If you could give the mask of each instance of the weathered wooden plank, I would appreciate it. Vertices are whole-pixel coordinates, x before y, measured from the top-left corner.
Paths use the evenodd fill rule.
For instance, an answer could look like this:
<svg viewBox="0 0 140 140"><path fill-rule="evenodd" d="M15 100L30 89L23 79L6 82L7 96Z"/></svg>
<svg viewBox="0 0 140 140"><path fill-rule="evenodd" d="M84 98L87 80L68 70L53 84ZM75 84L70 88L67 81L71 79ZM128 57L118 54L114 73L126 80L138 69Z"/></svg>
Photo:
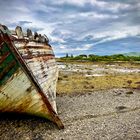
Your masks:
<svg viewBox="0 0 140 140"><path fill-rule="evenodd" d="M25 45L26 44L22 42L21 44L18 42L15 43L18 44L17 47L23 58L28 66L40 85L45 82L50 83L51 83L51 79L52 77L56 77L57 78L58 73L57 75L58 70L56 66L56 64L54 58L54 54L52 50L49 49L51 48L47 46L46 48L44 47L46 46L41 43L29 42ZM52 64L47 63L50 59L54 60ZM44 87L41 87L43 91L44 91ZM53 83L56 87L56 83L57 82ZM49 102L50 101L52 100L48 98ZM49 95L50 98L53 96ZM32 61L27 61L30 59ZM47 93L45 90L46 94L48 94ZM51 93L51 92L49 93L50 95ZM54 108L55 110L57 109L55 108ZM38 47L33 47L36 46ZM55 92L55 87L54 90Z"/></svg>
<svg viewBox="0 0 140 140"><path fill-rule="evenodd" d="M0 101L1 99L0 106L0 111L3 112L11 111L12 112L19 112L30 113L28 114L34 113L34 115L40 115L42 114L42 110L44 110L44 112L43 113L47 115L42 115L48 118L48 119L50 118L48 109L46 107L45 109L43 104L44 104L40 95L41 94L38 94L35 88L31 83L27 77L21 69L19 70L18 70L11 80L8 81L5 86L1 86L0 89ZM31 90L27 90L31 87L32 86L32 89ZM17 85L18 82L18 87ZM36 104L35 106L33 105Z"/></svg>
<svg viewBox="0 0 140 140"><path fill-rule="evenodd" d="M56 107L56 103L55 101L56 97L55 87L56 89L57 73L56 75L57 71L56 66L51 64L51 65L53 69L50 71L45 71L48 69L48 65L50 69L50 64L43 61L47 60L54 59L54 55L53 52L49 48L42 51L40 48L40 53L35 53L29 52L33 58L31 61L26 60L18 51L14 46L14 45L8 35L6 33L1 35L0 36L0 43L3 40L7 43L10 54L14 60L8 67L8 69L6 70L6 66L4 66L4 71L8 71L10 71L10 67L16 65L18 66L13 73L13 70L11 76L7 78L5 83L2 82L2 84L0 87L0 111L3 112L22 112L42 116L51 120L55 122L59 127L59 128L63 128L64 127L62 123L57 115L55 111ZM34 65L29 65L29 63L27 62L33 63L39 65L40 62L40 65L39 72L42 72L42 78L40 83L39 79L35 76L33 72ZM24 39L25 38L19 39L14 39L17 37L15 36L11 39L14 41L18 44L17 48L24 44L24 45L28 44L28 40ZM44 78L44 76L48 73L51 78L51 79ZM44 85L49 85L49 87L45 86L41 87L41 82L47 83ZM29 43L30 45L32 44L33 45L35 43ZM5 62L7 56L4 61L1 63ZM55 60L53 61L49 61L51 62L55 62ZM51 55L52 56L47 56L47 55ZM41 45L39 46L42 46L42 42ZM2 75L6 75L6 72L5 74ZM54 79L52 77L53 75ZM51 81L54 80L54 82ZM40 55L37 54L42 54ZM43 68L44 70L41 69Z"/></svg>

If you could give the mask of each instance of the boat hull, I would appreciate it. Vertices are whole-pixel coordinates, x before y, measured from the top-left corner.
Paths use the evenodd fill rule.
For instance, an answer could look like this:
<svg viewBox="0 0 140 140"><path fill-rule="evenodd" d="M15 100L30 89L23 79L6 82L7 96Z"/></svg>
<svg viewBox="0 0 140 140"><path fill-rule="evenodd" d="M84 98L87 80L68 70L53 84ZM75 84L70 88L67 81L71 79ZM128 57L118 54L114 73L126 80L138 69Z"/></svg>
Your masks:
<svg viewBox="0 0 140 140"><path fill-rule="evenodd" d="M58 68L56 64L54 54L51 46L47 44L44 44L31 41L33 42L30 42L28 41L23 39L22 41L18 40L14 41L14 43L20 53L22 57L26 63L30 71L36 79L38 82L41 88L45 94L52 106L55 111L57 112L56 103L56 85L58 77Z"/></svg>
<svg viewBox="0 0 140 140"><path fill-rule="evenodd" d="M28 78L21 68L19 68L8 80L5 84L0 87L0 111L3 112L14 112L32 114L38 116L44 117L48 119L51 119L50 114L47 108L44 104L40 95L36 90L35 88L29 80Z"/></svg>
<svg viewBox="0 0 140 140"><path fill-rule="evenodd" d="M60 129L64 128L64 127L56 112L55 107L56 109L55 98L55 86L57 80L57 76L58 72L55 64L54 57L53 58L54 66L52 71L50 68L50 72L47 74L50 74L49 78L44 80L44 81L40 78L37 77L40 76L45 76L40 74L39 71L42 67L42 66L38 68L34 65L38 64L38 65L42 64L44 68L44 66L46 61L41 61L45 59L41 57L40 58L38 57L37 61L32 61L36 58L29 59L25 59L24 56L27 53L23 54L17 48L11 39L11 38L7 33L0 30L0 112L11 112L29 114L38 116L43 117L52 121L57 124L57 125ZM30 61L37 62L35 63L30 63ZM44 74L46 71L45 69L42 73ZM40 84L43 83L44 87ZM52 94L53 92L54 96L53 98ZM50 78L52 80L47 80ZM51 74L49 73L53 73L53 75ZM48 93L50 94L45 94Z"/></svg>

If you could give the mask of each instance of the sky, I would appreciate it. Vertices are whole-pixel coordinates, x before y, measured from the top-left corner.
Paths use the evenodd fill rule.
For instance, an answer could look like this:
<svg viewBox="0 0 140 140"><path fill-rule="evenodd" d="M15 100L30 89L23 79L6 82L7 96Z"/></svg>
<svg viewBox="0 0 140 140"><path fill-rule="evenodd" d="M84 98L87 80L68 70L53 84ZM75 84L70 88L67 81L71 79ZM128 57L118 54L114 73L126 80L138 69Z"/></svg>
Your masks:
<svg viewBox="0 0 140 140"><path fill-rule="evenodd" d="M47 35L57 57L66 55L66 53L76 55L85 54L107 55L134 52L140 52L140 0L29 0L0 0L0 23L7 25L10 29L14 29L17 25L22 26L23 30L29 28L39 33Z"/></svg>

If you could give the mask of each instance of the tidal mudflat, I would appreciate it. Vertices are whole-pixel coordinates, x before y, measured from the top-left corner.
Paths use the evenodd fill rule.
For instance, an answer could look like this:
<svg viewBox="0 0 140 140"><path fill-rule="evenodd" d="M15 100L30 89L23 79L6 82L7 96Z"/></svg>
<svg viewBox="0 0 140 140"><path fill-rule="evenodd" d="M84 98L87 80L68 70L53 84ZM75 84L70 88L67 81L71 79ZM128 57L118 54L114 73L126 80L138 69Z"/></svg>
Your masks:
<svg viewBox="0 0 140 140"><path fill-rule="evenodd" d="M120 62L116 63L115 62L109 63L101 63L97 62L99 63L58 63L60 73L59 74L59 78L57 87L57 91L59 95L65 94L79 94L77 93L86 94L87 92L91 92L93 91L110 89L117 88L126 88L131 90L136 89L140 89L140 64L138 63L127 63L129 62L124 63Z"/></svg>
<svg viewBox="0 0 140 140"><path fill-rule="evenodd" d="M22 116L17 115L11 116L0 116L0 140L11 140L15 139L20 140L74 140L88 139L86 140L129 140L140 139L140 73L140 63L110 63L112 64L104 63L96 63L92 64L80 63L72 64L74 63L58 63L59 69L59 78L57 86L57 99L58 113L63 122L65 126L65 130L60 130L51 122L49 122L41 118Z"/></svg>

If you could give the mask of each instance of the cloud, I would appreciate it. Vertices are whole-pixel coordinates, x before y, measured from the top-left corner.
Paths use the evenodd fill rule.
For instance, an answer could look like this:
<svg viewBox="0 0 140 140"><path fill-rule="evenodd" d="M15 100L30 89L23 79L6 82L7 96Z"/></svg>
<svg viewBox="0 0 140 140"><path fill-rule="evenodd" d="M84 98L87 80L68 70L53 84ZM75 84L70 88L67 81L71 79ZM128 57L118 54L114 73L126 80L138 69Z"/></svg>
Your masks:
<svg viewBox="0 0 140 140"><path fill-rule="evenodd" d="M32 1L24 0L21 1L17 0L7 0L3 1L0 1L0 24L6 24L9 28L14 29L18 25L22 26L25 31L28 28L30 28L34 31L38 31L39 33L46 34L49 38L56 54L68 52L71 53L91 53L96 51L96 53L101 52L107 52L105 51L107 47L106 44L112 45L112 50L116 51L115 50L113 42L118 43L121 38L126 45L125 39L129 38L133 38L129 44L140 34L140 0L124 0L126 1L118 0L73 0L61 0L57 1L47 0L36 0ZM137 51L140 51L140 48L138 47L139 43L138 43L132 47L132 51L136 48ZM119 44L120 48L126 50L121 46L123 43ZM114 52L110 50L110 52Z"/></svg>
<svg viewBox="0 0 140 140"><path fill-rule="evenodd" d="M98 7L98 8L105 9L109 10L113 12L118 12L120 10L124 9L128 9L132 6L128 3L123 3L115 1L109 1L111 2L96 0L60 0L57 2L53 2L58 5L62 4L60 5L65 4L70 4L74 5L81 6L81 7L86 5L87 4Z"/></svg>
<svg viewBox="0 0 140 140"><path fill-rule="evenodd" d="M33 22L27 21L19 21L19 24L22 26L26 25L24 24L29 24Z"/></svg>
<svg viewBox="0 0 140 140"><path fill-rule="evenodd" d="M77 47L72 49L72 51L83 51L88 50L94 45L90 44L87 44L82 47Z"/></svg>
<svg viewBox="0 0 140 140"><path fill-rule="evenodd" d="M50 37L52 42L66 43L65 42L62 38L61 38L54 36L52 36ZM60 48L61 48L61 47L60 46Z"/></svg>
<svg viewBox="0 0 140 140"><path fill-rule="evenodd" d="M129 37L133 37L139 35L140 33L139 26L131 26L123 25L123 27L117 26L115 27L113 27L107 31L96 33L96 35L94 35L93 39L101 39L95 43L94 44L94 45L98 45L98 44L107 42L111 41L125 38ZM119 29L117 28L119 27Z"/></svg>
<svg viewBox="0 0 140 140"><path fill-rule="evenodd" d="M83 18L91 19L91 18L95 20L109 19L117 19L118 17L118 15L113 15L101 13L93 12L81 12L81 13L74 15L76 14L73 14L69 15L69 18L73 19L77 17L77 16Z"/></svg>

